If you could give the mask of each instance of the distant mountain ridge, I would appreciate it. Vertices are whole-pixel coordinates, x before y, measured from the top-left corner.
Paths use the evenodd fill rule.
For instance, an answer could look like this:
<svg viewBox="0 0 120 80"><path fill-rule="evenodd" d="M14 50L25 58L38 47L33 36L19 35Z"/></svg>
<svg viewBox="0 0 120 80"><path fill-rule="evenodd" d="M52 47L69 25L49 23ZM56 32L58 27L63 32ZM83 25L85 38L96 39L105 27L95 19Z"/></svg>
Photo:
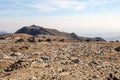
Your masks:
<svg viewBox="0 0 120 80"><path fill-rule="evenodd" d="M106 40L110 41L114 41L119 40L120 42L120 36L116 36L112 37L107 37Z"/></svg>
<svg viewBox="0 0 120 80"><path fill-rule="evenodd" d="M24 33L29 34L34 36L42 34L43 35L47 35L58 36L71 38L79 41L89 41L87 42L92 41L105 41L103 38L99 37L91 38L87 37L83 37L79 36L74 33L61 32L55 29L51 29L42 27L41 26L31 25L32 26L27 26L23 27L15 32L16 33Z"/></svg>
<svg viewBox="0 0 120 80"><path fill-rule="evenodd" d="M3 31L0 31L0 34L5 34L7 32Z"/></svg>

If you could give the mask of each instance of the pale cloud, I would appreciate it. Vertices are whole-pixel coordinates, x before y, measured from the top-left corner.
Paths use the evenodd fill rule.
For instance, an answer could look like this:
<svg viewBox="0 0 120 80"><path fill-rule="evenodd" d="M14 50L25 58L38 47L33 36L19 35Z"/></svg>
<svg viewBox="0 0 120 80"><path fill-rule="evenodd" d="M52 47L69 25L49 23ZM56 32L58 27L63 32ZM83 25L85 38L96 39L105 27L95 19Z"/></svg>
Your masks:
<svg viewBox="0 0 120 80"><path fill-rule="evenodd" d="M116 6L116 3L120 3L120 0L0 0L0 30L4 31L13 32L24 26L28 26L34 24L50 28L57 29L61 31L70 32L74 32L80 34L78 35L82 35L80 33L103 33L107 33L111 32L112 33L119 32L120 30L120 11L118 10L120 6ZM98 6L99 7L102 8L100 13ZM114 9L111 7L115 7L116 10L112 10ZM90 14L87 10L91 10ZM108 12L104 12L105 10L109 10ZM93 11L95 11L95 14L91 13ZM52 12L56 12L54 13L51 15ZM106 5L110 5L111 6L106 6ZM108 9L103 9L103 8L107 8ZM83 11L82 15L80 12L82 12ZM62 14L58 13L61 12ZM47 16L46 14L47 12ZM114 5L111 5L112 4Z"/></svg>
<svg viewBox="0 0 120 80"><path fill-rule="evenodd" d="M40 12L51 12L57 10L53 7L47 6L36 6L35 8L39 9Z"/></svg>
<svg viewBox="0 0 120 80"><path fill-rule="evenodd" d="M56 10L56 8L46 5L36 4L34 5L28 5L31 7L37 10L39 10L39 12L51 12Z"/></svg>
<svg viewBox="0 0 120 80"><path fill-rule="evenodd" d="M100 6L108 4L111 4L120 2L120 0L90 0L90 2L89 0L87 4L93 7Z"/></svg>
<svg viewBox="0 0 120 80"><path fill-rule="evenodd" d="M45 12L43 11L48 12L55 11L59 9L61 10L65 10L80 11L84 10L88 7L93 8L97 6L102 6L108 4L116 3L120 2L120 0L85 0L87 1L79 0L45 0L47 1L36 0L34 4L30 4L34 6L34 8L38 9L39 10Z"/></svg>
<svg viewBox="0 0 120 80"><path fill-rule="evenodd" d="M41 12L51 12L59 10L66 10L79 11L86 10L86 8L93 8L97 6L100 6L108 4L116 3L120 2L120 0L32 0L34 1L26 0L3 0L5 1L0 1L0 6L4 11L4 8L13 9L14 9L15 12L16 10L22 8L20 9L25 9L27 10L28 8L32 8ZM7 3L7 5L5 4L2 3Z"/></svg>
<svg viewBox="0 0 120 80"><path fill-rule="evenodd" d="M68 10L66 9L72 9L76 11L83 10L86 6L86 4L80 1L70 0L55 0L57 1L51 0L53 4L57 4L55 5L60 8Z"/></svg>
<svg viewBox="0 0 120 80"><path fill-rule="evenodd" d="M28 4L28 6L36 9L40 11L41 12L50 12L58 10L72 10L76 11L83 10L85 8L85 4L83 2L71 0L50 0L42 1L38 0L30 4Z"/></svg>

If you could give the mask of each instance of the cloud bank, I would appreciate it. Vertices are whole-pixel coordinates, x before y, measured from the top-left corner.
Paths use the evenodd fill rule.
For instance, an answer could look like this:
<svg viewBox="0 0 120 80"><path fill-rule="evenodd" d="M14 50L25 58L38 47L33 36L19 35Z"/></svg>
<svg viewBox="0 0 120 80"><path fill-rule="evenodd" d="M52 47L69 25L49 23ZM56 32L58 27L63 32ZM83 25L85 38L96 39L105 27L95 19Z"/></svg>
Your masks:
<svg viewBox="0 0 120 80"><path fill-rule="evenodd" d="M59 10L64 11L68 10L75 11L81 11L86 9L87 8L93 8L94 10L94 7L99 6L107 5L108 4L112 4L120 2L120 0L1 0L0 3L0 13L7 11L9 12L9 11L13 12L11 11L19 11L17 10L22 11L27 11L25 10L30 11L35 10L41 12L54 12Z"/></svg>

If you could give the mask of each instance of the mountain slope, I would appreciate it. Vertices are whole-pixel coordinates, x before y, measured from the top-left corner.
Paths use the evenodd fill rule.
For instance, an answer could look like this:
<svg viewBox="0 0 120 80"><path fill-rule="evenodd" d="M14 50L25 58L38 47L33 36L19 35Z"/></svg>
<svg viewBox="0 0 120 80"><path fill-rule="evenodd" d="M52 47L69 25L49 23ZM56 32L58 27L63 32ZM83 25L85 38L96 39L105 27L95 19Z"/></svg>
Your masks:
<svg viewBox="0 0 120 80"><path fill-rule="evenodd" d="M16 31L15 33L24 33L29 34L34 36L37 35L41 34L44 35L50 35L55 36L66 37L81 41L106 41L104 39L100 38L95 38L81 37L79 36L74 33L71 33L61 32L55 29L44 28L39 26L33 25L29 26L26 26Z"/></svg>

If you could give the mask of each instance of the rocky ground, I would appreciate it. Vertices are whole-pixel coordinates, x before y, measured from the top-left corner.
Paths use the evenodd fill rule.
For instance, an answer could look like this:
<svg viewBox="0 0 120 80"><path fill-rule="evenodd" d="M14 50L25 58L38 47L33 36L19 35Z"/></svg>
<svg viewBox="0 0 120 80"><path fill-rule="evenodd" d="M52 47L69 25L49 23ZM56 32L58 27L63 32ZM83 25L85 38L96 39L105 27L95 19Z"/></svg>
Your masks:
<svg viewBox="0 0 120 80"><path fill-rule="evenodd" d="M62 38L62 39L57 38L57 40L52 38L53 39L48 39L48 36L46 40L45 40L38 37L34 39L34 38L30 36L24 37L21 38L21 35L18 35L18 36L1 38L0 43L0 80L120 80L120 43L118 42L82 42L66 40Z"/></svg>

